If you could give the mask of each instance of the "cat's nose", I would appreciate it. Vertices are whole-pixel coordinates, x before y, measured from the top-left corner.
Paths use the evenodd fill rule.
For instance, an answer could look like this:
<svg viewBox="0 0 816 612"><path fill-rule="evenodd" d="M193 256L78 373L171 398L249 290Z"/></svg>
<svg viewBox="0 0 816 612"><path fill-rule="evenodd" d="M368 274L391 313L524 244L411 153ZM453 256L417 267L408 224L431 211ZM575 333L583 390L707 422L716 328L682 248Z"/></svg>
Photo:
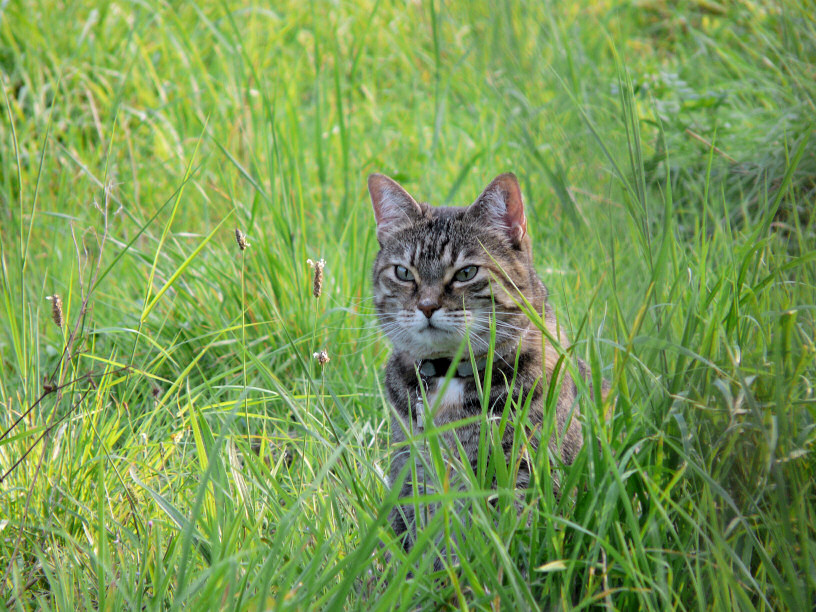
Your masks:
<svg viewBox="0 0 816 612"><path fill-rule="evenodd" d="M440 306L437 300L429 298L425 298L420 300L417 307L425 314L426 318L430 319L435 311L439 309Z"/></svg>

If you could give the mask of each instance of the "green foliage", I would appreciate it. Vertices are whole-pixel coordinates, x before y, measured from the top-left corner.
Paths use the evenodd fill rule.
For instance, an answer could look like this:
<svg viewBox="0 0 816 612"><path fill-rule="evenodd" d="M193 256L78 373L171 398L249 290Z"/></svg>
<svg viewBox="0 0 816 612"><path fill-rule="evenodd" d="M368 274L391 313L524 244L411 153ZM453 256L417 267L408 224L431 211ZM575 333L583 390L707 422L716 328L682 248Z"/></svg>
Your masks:
<svg viewBox="0 0 816 612"><path fill-rule="evenodd" d="M801 2L578 3L478 2L280 2L269 7L233 2L40 2L0 2L0 67L4 97L0 134L0 603L12 609L453 609L811 609L816 601L816 401L816 329L815 108L816 20ZM521 177L539 269L573 345L564 354L580 355L591 365L592 381L580 389L586 444L573 466L563 466L543 448L534 457L534 485L520 502L512 488L514 465L484 451L477 470L446 462L434 428L410 444L430 447L440 492L410 501L442 504L409 554L401 551L385 520L397 495L386 486L388 415L381 378L387 347L375 328L368 272L377 245L364 180L369 171L386 171L431 203L466 204L495 175L509 169ZM322 296L315 300L307 258L327 260ZM62 296L65 325L55 327L46 295ZM431 571L442 549L456 552L442 570ZM512 455L519 458L527 443L519 427ZM321 368L311 355L325 347L332 360ZM233 230L245 231L251 246L240 252ZM604 377L613 384L609 401L602 400L599 392ZM551 470L565 494L554 497Z"/></svg>

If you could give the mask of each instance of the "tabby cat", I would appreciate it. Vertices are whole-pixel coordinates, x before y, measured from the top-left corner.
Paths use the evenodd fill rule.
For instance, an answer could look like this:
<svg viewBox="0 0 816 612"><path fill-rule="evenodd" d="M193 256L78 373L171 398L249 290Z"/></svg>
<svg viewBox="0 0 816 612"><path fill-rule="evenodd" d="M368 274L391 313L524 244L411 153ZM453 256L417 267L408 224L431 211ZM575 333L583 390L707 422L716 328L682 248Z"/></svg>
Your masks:
<svg viewBox="0 0 816 612"><path fill-rule="evenodd" d="M390 482L397 484L412 454L404 443L407 437L422 432L431 418L437 427L483 414L475 376L483 380L490 335L490 317L495 315L495 337L488 418L500 418L508 397L507 381L515 380L512 393L523 402L532 393L529 417L531 426L542 425L544 400L542 374L550 380L559 355L520 308L519 292L543 316L550 333L566 347L547 301L547 290L535 272L521 191L516 177L511 172L496 177L469 207L435 207L418 202L395 181L381 174L370 175L368 185L377 224L377 237L380 247L373 269L374 300L381 327L394 346L386 369L385 386L392 409ZM577 393L575 383L566 375L561 382L556 413L557 430L548 444L569 465L583 444L575 401ZM442 446L458 457L456 435L471 464L476 471L481 422L460 426L443 434ZM412 546L416 529L413 503L395 507L389 520L407 550ZM428 492L424 461L416 461L416 484L407 471L400 497L410 497L417 486L420 493ZM475 360L466 352L460 363L450 363L468 333ZM522 460L516 482L521 489L529 483L529 466ZM508 426L501 444L509 455L514 428ZM447 372L454 367L453 376L444 387ZM578 363L580 373L586 372L586 365Z"/></svg>

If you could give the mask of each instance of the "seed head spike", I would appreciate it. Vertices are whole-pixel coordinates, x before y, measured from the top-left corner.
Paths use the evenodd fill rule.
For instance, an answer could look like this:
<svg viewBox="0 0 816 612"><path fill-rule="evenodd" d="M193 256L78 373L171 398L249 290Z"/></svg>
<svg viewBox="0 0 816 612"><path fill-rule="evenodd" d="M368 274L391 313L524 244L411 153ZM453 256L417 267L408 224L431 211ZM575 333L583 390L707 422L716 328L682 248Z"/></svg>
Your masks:
<svg viewBox="0 0 816 612"><path fill-rule="evenodd" d="M52 318L55 324L60 328L62 328L64 324L63 307L62 299L58 294L54 294L54 295L46 297L47 300L51 301L52 305Z"/></svg>
<svg viewBox="0 0 816 612"><path fill-rule="evenodd" d="M313 285L313 294L315 298L319 298L322 292L323 278L323 270L325 266L325 260L321 258L320 260L314 261L310 259L307 260L308 265L313 268L314 272Z"/></svg>
<svg viewBox="0 0 816 612"><path fill-rule="evenodd" d="M235 235L236 241L240 250L243 251L250 245L247 241L247 237L240 229L236 228L235 231Z"/></svg>

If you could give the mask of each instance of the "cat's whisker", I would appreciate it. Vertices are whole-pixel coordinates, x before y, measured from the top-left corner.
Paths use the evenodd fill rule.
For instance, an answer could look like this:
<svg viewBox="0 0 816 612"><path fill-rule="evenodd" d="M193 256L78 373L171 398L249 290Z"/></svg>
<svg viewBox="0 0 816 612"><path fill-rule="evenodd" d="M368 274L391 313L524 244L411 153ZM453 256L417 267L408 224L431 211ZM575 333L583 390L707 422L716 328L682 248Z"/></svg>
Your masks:
<svg viewBox="0 0 816 612"><path fill-rule="evenodd" d="M468 326L468 329L474 330L480 332L490 332L490 325L474 323ZM523 328L504 328L500 326L496 326L497 334L516 335L509 333L514 331L519 332L524 331Z"/></svg>
<svg viewBox="0 0 816 612"><path fill-rule="evenodd" d="M506 325L496 324L495 329L504 333L515 334L520 334L524 332L528 328L511 325ZM484 324L484 329L488 330L492 327L488 324Z"/></svg>
<svg viewBox="0 0 816 612"><path fill-rule="evenodd" d="M523 331L529 327L522 327L514 325L512 323L496 320L495 324L497 328L504 328L511 329L519 331ZM484 325L489 329L490 324L489 320L479 320L478 323Z"/></svg>

